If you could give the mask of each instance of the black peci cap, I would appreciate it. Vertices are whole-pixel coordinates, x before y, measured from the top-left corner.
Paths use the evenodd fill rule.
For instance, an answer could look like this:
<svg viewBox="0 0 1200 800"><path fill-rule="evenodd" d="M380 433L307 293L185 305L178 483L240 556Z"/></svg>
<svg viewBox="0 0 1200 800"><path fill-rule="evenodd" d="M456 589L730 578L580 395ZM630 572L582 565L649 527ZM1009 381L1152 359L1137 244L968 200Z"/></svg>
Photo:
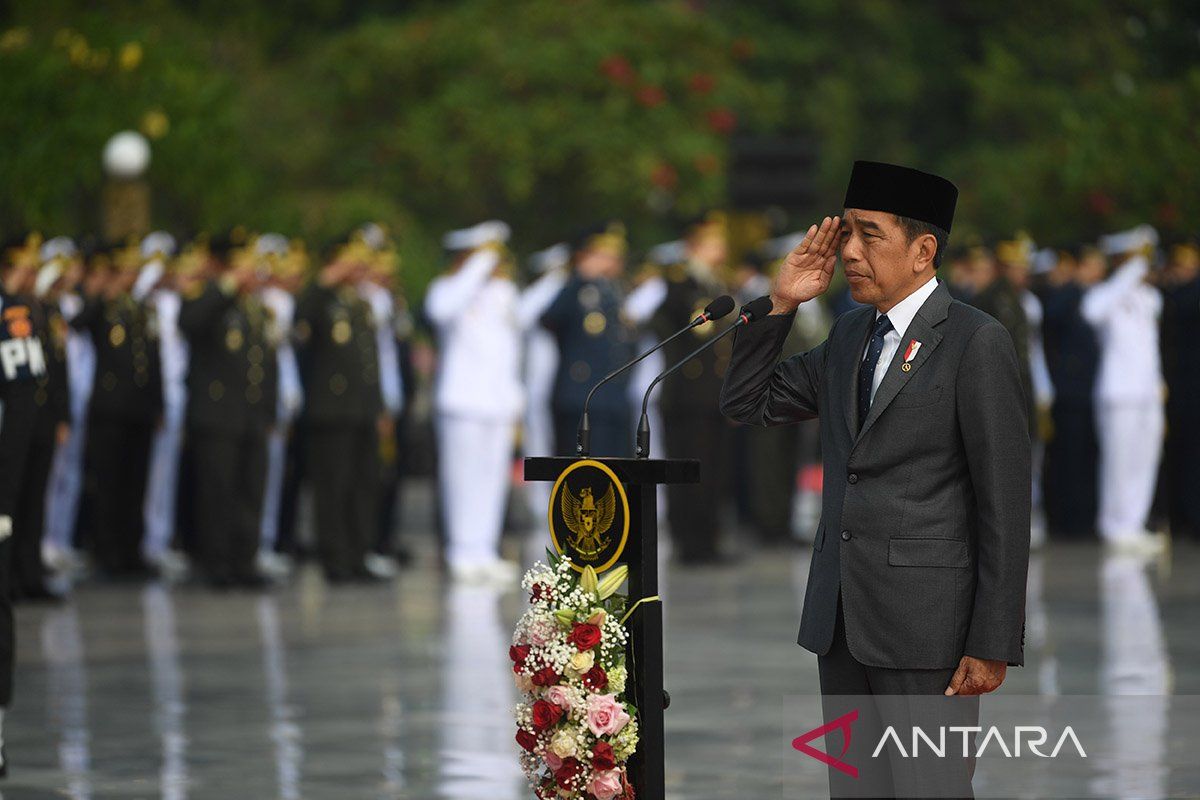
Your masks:
<svg viewBox="0 0 1200 800"><path fill-rule="evenodd" d="M958 195L958 188L947 179L911 168L879 162L855 161L843 205L844 207L887 212L929 223L949 232L951 227Z"/></svg>

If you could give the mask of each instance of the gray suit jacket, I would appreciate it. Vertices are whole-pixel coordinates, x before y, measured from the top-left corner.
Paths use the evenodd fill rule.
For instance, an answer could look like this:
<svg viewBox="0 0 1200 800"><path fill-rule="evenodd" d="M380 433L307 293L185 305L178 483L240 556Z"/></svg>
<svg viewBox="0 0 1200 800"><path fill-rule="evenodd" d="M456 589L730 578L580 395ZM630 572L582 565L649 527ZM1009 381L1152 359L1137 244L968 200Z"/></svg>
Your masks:
<svg viewBox="0 0 1200 800"><path fill-rule="evenodd" d="M1024 610L1031 509L1031 447L1017 359L1011 337L994 318L951 298L943 283L925 301L911 323L887 368L861 432L857 430L857 373L876 313L870 306L840 316L825 342L809 352L780 361L781 349L795 315L773 315L740 329L721 393L722 413L737 421L760 425L781 425L819 417L824 474L823 515L816 535L799 636L800 645L823 656L831 646L840 591L849 650L860 663L885 668L930 669L955 667L963 655L1023 664ZM910 339L922 343L907 372L901 368Z"/></svg>

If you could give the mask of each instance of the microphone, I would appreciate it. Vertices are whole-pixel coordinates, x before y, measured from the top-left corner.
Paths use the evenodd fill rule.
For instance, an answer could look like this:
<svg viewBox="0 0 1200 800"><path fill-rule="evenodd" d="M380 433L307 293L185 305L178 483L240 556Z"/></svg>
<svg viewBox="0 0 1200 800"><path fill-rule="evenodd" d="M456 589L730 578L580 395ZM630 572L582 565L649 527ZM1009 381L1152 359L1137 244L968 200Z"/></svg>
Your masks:
<svg viewBox="0 0 1200 800"><path fill-rule="evenodd" d="M587 456L590 451L590 427L588 408L592 397L600 386L621 374L681 335L707 322L725 317L734 309L735 303L729 295L722 295L708 304L702 312L685 327L598 381L592 388L587 395L577 432L577 456Z"/></svg>
<svg viewBox="0 0 1200 800"><path fill-rule="evenodd" d="M657 376L646 389L642 403L642 410L637 431L635 454L637 458L644 459L649 458L650 444L650 431L647 411L650 394L658 383L680 369L687 363L720 340L742 326L768 315L773 308L773 304L769 296L764 296L754 300L742 307L737 321L719 334L693 351L678 362Z"/></svg>

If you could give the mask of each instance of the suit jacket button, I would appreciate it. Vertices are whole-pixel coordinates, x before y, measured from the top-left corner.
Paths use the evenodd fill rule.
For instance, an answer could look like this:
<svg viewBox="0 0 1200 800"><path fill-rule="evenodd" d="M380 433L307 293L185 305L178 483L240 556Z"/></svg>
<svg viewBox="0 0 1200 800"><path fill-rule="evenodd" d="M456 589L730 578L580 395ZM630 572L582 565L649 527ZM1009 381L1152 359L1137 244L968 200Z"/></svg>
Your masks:
<svg viewBox="0 0 1200 800"><path fill-rule="evenodd" d="M848 482L851 484L856 484L858 480L858 477L856 473L850 473L848 476Z"/></svg>
<svg viewBox="0 0 1200 800"><path fill-rule="evenodd" d="M843 530L841 533L841 537L843 541L849 541L852 537L851 533L847 530Z"/></svg>

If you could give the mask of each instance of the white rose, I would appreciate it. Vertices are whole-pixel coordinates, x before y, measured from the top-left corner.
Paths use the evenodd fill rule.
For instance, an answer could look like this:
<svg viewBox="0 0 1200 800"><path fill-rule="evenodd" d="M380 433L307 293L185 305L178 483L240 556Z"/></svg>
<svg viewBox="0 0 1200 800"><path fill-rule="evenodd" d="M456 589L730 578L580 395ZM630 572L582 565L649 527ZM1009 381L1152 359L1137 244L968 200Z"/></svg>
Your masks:
<svg viewBox="0 0 1200 800"><path fill-rule="evenodd" d="M592 650L576 653L571 657L566 669L577 677L591 669L594 665L595 656Z"/></svg>
<svg viewBox="0 0 1200 800"><path fill-rule="evenodd" d="M551 740L548 749L560 758L564 759L575 756L577 751L577 746L574 732L569 730L560 730Z"/></svg>

